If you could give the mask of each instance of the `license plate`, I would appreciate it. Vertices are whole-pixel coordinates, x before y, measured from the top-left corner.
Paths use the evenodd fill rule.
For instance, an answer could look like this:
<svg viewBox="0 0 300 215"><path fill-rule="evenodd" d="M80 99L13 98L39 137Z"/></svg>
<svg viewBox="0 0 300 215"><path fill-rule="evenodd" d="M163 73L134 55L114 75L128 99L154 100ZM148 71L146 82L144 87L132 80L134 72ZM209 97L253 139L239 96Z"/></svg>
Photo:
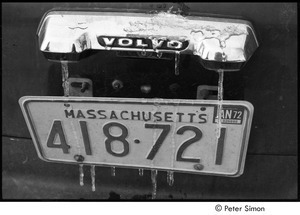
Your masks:
<svg viewBox="0 0 300 215"><path fill-rule="evenodd" d="M25 97L21 98L19 102L29 130L39 156L43 160L52 162L79 163L94 165L152 169L235 177L243 173L244 166L253 112L253 106L247 101L222 101L221 127L218 121L218 101L210 100L189 100L155 99L114 98L50 97Z"/></svg>

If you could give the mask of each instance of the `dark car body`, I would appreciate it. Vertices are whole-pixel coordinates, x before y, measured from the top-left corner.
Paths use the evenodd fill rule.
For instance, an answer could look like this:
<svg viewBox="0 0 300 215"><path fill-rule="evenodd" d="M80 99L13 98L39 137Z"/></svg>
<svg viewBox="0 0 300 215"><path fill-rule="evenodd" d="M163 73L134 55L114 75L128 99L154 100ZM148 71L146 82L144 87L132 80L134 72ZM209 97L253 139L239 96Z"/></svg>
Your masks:
<svg viewBox="0 0 300 215"><path fill-rule="evenodd" d="M91 192L89 168L85 168L85 186L79 186L78 166L45 162L39 159L18 103L19 98L23 96L63 96L60 65L47 60L39 50L36 34L39 23L46 12L52 8L73 9L110 8L125 11L135 10L145 12L154 10L159 11L167 11L170 7L179 8L185 13L214 14L220 16L241 17L253 24L260 46L240 72L225 73L224 88L224 99L245 100L253 104L255 109L246 160L244 174L237 178L231 178L179 173L175 173L175 181L173 186L167 186L166 173L162 171L158 173L157 199L196 199L200 200L215 199L262 199L296 199L298 187L297 180L298 175L297 100L297 3L132 3L2 3L2 195L3 199L107 199L111 200L124 199L140 200L151 199L151 182L150 171L145 171L143 177L139 176L137 170L125 168L116 168L116 176L111 176L111 169L107 167L96 167L96 192ZM91 77L96 84L105 86L117 76L123 75L126 80L130 79L135 85L123 91L115 92L109 88L104 92L95 90L94 96L117 97L132 97L139 98L144 95L139 91L141 85L147 82L153 83L154 89L148 97L196 99L196 85L201 84L217 85L218 75L213 71L197 73L194 72L200 65L189 59L183 60L181 76L169 78L161 68L163 63L159 61L154 63L142 59L140 64L133 64L105 55L97 54L70 66L74 73ZM183 88L175 95L166 89L175 79ZM103 77L97 76L96 68L106 67L111 71ZM131 73L121 73L126 66ZM101 58L105 65L98 62L96 58ZM157 79L158 83L152 81Z"/></svg>

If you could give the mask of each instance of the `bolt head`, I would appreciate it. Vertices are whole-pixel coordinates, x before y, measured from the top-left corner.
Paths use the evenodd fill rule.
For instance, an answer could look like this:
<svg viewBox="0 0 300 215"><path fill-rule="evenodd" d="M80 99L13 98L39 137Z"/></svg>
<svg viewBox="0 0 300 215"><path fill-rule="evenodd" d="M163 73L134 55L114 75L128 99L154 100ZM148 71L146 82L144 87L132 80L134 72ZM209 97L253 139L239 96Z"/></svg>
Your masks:
<svg viewBox="0 0 300 215"><path fill-rule="evenodd" d="M83 162L84 161L84 157L81 155L75 155L74 158L77 162Z"/></svg>
<svg viewBox="0 0 300 215"><path fill-rule="evenodd" d="M195 164L194 167L195 170L203 170L204 168L205 167L201 164Z"/></svg>
<svg viewBox="0 0 300 215"><path fill-rule="evenodd" d="M115 80L112 82L112 86L115 90L119 90L119 89L123 88L123 82L119 80Z"/></svg>
<svg viewBox="0 0 300 215"><path fill-rule="evenodd" d="M144 94L150 93L151 89L151 85L142 85L140 88L142 93L146 93Z"/></svg>

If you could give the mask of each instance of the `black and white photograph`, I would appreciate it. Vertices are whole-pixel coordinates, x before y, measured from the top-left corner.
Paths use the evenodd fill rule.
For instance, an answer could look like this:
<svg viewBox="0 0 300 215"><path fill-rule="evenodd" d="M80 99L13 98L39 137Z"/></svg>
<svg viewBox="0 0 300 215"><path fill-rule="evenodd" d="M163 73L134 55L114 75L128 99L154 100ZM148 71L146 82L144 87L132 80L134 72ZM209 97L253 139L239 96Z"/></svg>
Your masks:
<svg viewBox="0 0 300 215"><path fill-rule="evenodd" d="M250 214L270 214L270 207L264 205L263 201L298 201L298 29L297 16L298 6L296 2L246 2L50 2L2 3L2 201L26 200L35 201L99 201L111 202L122 201L143 202L214 201L209 214L236 214L240 212ZM233 201L251 201L247 204L233 205Z"/></svg>

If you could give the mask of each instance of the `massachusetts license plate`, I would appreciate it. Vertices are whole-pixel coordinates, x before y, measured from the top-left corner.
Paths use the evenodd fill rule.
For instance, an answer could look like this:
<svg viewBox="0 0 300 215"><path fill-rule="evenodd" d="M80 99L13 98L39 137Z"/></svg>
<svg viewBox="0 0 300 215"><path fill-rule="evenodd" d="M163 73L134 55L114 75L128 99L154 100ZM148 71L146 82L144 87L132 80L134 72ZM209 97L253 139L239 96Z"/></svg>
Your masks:
<svg viewBox="0 0 300 215"><path fill-rule="evenodd" d="M40 158L46 161L69 163L78 163L78 157L82 159L81 163L108 166L169 170L183 172L225 176L239 176L243 172L254 106L245 101L222 101L221 127L218 121L218 102L213 100L187 100L153 99L113 98L51 97L22 97L19 102L28 127Z"/></svg>

